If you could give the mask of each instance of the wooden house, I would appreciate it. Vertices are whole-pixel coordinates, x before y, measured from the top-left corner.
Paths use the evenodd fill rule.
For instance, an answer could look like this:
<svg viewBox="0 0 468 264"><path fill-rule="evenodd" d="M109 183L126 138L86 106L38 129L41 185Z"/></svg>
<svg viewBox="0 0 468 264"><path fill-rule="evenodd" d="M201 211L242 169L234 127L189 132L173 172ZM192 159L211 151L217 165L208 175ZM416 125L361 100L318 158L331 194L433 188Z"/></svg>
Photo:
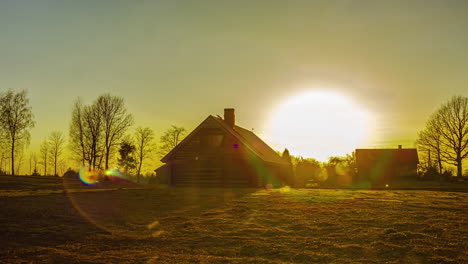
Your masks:
<svg viewBox="0 0 468 264"><path fill-rule="evenodd" d="M370 182L372 186L380 186L391 185L394 181L403 179L417 175L417 166L419 162L417 150L413 148L403 148L400 144L397 149L356 149L356 155L357 177L356 181L359 182L365 181Z"/></svg>
<svg viewBox="0 0 468 264"><path fill-rule="evenodd" d="M183 140L165 156L160 160L166 164L156 170L158 177L170 185L174 186L227 187L262 187L269 184L276 186L291 184L292 174L292 167L290 163L286 162L271 148L251 131L236 125L234 108L224 109L224 119L220 117L209 116L200 124Z"/></svg>

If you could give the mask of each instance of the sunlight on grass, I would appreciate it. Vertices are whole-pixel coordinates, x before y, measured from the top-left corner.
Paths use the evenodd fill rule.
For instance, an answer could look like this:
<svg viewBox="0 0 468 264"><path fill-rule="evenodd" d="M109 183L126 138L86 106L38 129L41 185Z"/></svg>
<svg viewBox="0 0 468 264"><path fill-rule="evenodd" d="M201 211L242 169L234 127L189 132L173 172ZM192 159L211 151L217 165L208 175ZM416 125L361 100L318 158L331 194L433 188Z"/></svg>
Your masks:
<svg viewBox="0 0 468 264"><path fill-rule="evenodd" d="M149 224L148 224L147 228L150 229L152 229L160 225L160 222L159 221L155 221L153 222Z"/></svg>
<svg viewBox="0 0 468 264"><path fill-rule="evenodd" d="M463 263L467 260L464 224L468 194L455 192L386 190L382 191L363 190L297 189L284 187L277 189L218 189L174 188L90 190L85 192L54 193L49 190L36 190L32 192L47 191L49 195L34 195L3 198L2 202L0 223L5 231L3 237L4 245L0 250L0 262L11 263L96 263L146 263L332 263L442 263Z"/></svg>

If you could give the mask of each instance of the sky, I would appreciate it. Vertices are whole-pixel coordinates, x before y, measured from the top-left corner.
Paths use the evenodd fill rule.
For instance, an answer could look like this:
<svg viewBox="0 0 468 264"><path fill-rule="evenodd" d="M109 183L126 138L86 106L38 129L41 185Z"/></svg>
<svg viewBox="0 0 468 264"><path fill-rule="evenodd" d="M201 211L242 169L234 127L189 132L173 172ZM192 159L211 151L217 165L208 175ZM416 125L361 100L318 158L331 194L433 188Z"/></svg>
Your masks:
<svg viewBox="0 0 468 264"><path fill-rule="evenodd" d="M156 1L84 0L78 1L56 0L0 0L0 91L28 89L36 123L32 133L31 147L36 149L41 140L56 130L68 133L72 103L79 96L88 104L105 92L124 97L127 108L135 117L135 126L150 126L158 136L173 123L191 130L209 115L223 114L223 107L236 108L236 123L268 138L266 131L267 121L278 106L288 98L317 86L333 89L375 115L378 120L373 139L362 148L393 147L399 144L411 147L429 115L442 103L454 95L468 96L468 1L419 0L281 1L202 1Z"/></svg>

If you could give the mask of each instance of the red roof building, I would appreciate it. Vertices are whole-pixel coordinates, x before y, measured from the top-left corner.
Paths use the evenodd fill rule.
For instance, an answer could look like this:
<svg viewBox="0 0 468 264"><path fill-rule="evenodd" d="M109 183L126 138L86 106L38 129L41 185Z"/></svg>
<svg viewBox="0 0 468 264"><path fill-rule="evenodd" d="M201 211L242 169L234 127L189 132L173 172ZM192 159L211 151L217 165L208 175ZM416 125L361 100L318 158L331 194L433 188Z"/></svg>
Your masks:
<svg viewBox="0 0 468 264"><path fill-rule="evenodd" d="M390 185L393 181L404 178L414 176L417 174L417 165L419 164L419 160L417 150L413 148L402 148L400 144L397 149L356 149L357 182L368 182L374 186L381 186Z"/></svg>
<svg viewBox="0 0 468 264"><path fill-rule="evenodd" d="M235 125L235 118L234 109L224 109L224 119L210 115L160 161L166 164L157 169L158 177L163 178L168 184L176 186L220 186L259 187L269 184L276 185L291 184L292 169L290 163L286 162L269 146L251 131Z"/></svg>

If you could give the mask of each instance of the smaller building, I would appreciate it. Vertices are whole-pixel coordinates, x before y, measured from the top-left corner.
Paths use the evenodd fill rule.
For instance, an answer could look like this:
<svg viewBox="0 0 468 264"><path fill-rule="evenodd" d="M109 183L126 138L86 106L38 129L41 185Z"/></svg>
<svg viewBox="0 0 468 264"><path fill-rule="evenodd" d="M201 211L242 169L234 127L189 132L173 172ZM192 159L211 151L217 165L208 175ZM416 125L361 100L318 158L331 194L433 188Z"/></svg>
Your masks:
<svg viewBox="0 0 468 264"><path fill-rule="evenodd" d="M400 145L395 149L356 149L356 158L357 176L355 180L356 183L361 182L367 182L371 184L371 186L378 187L387 185L391 185L394 181L417 176L417 166L419 162L418 154L416 148L404 148Z"/></svg>

